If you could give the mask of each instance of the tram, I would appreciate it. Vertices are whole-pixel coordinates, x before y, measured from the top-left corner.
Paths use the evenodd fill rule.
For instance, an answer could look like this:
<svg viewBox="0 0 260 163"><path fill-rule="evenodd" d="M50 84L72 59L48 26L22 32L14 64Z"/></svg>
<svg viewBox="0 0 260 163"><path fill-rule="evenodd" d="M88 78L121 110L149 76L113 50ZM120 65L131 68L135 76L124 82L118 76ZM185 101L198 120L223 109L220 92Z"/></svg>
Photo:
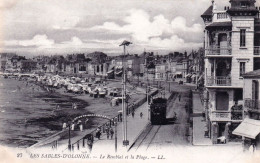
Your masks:
<svg viewBox="0 0 260 163"><path fill-rule="evenodd" d="M159 97L160 98L156 98L152 100L150 107L150 120L152 125L158 125L165 124L166 122L166 115L167 103L167 99Z"/></svg>

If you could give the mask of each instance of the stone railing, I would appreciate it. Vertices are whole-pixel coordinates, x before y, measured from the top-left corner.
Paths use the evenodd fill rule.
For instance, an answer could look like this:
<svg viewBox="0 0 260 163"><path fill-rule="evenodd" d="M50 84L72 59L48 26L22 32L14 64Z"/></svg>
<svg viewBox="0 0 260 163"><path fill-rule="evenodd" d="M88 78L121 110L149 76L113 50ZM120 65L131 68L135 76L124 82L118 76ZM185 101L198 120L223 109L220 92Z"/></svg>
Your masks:
<svg viewBox="0 0 260 163"><path fill-rule="evenodd" d="M210 116L211 121L230 121L231 119L231 115L230 111L211 111Z"/></svg>
<svg viewBox="0 0 260 163"><path fill-rule="evenodd" d="M206 49L206 53L207 57L209 55L231 55L232 49L231 47L225 47L215 46L211 46L207 48Z"/></svg>
<svg viewBox="0 0 260 163"><path fill-rule="evenodd" d="M207 76L207 86L231 86L231 77L219 76L214 76L216 77L212 76Z"/></svg>

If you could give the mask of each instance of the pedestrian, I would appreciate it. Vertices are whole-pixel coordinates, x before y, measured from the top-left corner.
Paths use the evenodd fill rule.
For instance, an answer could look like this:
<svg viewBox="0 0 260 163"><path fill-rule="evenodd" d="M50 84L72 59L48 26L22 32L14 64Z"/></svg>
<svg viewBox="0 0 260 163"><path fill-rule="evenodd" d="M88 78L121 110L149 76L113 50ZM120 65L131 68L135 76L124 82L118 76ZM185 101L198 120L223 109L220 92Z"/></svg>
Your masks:
<svg viewBox="0 0 260 163"><path fill-rule="evenodd" d="M96 136L99 140L101 136L101 132L99 130L96 132Z"/></svg>
<svg viewBox="0 0 260 163"><path fill-rule="evenodd" d="M179 102L181 99L181 94L179 94Z"/></svg>
<svg viewBox="0 0 260 163"><path fill-rule="evenodd" d="M71 130L74 131L75 127L75 123L73 122L72 121Z"/></svg>
<svg viewBox="0 0 260 163"><path fill-rule="evenodd" d="M109 132L110 133L109 127L108 129L107 125L105 130L107 135L107 139L109 139L109 134L110 136Z"/></svg>
<svg viewBox="0 0 260 163"><path fill-rule="evenodd" d="M132 117L133 119L135 114L133 110L132 112Z"/></svg>
<svg viewBox="0 0 260 163"><path fill-rule="evenodd" d="M112 128L110 128L110 131L111 139L113 139L113 136L114 132Z"/></svg>
<svg viewBox="0 0 260 163"><path fill-rule="evenodd" d="M142 118L143 114L142 111L140 114L140 118Z"/></svg>
<svg viewBox="0 0 260 163"><path fill-rule="evenodd" d="M64 122L63 124L63 128L64 130L67 126L66 122Z"/></svg>

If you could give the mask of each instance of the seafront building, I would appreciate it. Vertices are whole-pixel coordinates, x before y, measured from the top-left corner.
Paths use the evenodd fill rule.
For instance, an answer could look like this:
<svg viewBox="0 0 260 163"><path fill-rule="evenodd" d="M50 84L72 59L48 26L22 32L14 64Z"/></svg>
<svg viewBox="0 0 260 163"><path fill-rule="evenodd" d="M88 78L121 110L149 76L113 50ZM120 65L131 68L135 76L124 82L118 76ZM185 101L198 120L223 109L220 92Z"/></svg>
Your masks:
<svg viewBox="0 0 260 163"><path fill-rule="evenodd" d="M244 113L244 118L245 118L241 124L233 132L233 134L243 136L244 146L245 148L249 148L250 145L255 144L257 149L260 149L260 103L259 99L260 95L259 87L260 77L260 69L258 70L252 71L244 74L243 76L244 80L243 95L244 103L244 109L243 107Z"/></svg>
<svg viewBox="0 0 260 163"><path fill-rule="evenodd" d="M224 7L223 10L218 10L214 1L212 1L212 5L201 15L205 23L204 37L205 53L205 100L205 107L207 127L209 129L205 132L205 136L209 136L214 144L222 141L227 142L241 140L241 136L237 136L231 133L242 121L244 117L242 106L243 106L243 74L260 68L259 64L260 48L260 43L259 39L260 33L260 28L259 11L255 4L255 0L230 0L231 7Z"/></svg>
<svg viewBox="0 0 260 163"><path fill-rule="evenodd" d="M16 72L47 73L72 76L98 76L102 78L107 78L111 79L116 78L121 78L122 74L122 66L126 64L127 78L131 80L142 78L143 82L150 81L173 81L176 79L182 80L188 82L192 82L197 83L197 77L202 75L203 71L199 66L203 64L200 58L204 58L204 52L194 51L188 56L186 52L182 53L178 52L170 53L167 55L156 55L152 52L144 52L140 55L136 54L126 54L123 59L122 55L116 56L109 56L105 53L96 51L92 53L86 54L82 53L78 54L69 54L65 56L61 55L45 56L36 56L31 59L27 59L24 57L14 54L10 54L0 53L1 59L0 57L1 71L3 72L18 73ZM189 78L193 80L186 80Z"/></svg>

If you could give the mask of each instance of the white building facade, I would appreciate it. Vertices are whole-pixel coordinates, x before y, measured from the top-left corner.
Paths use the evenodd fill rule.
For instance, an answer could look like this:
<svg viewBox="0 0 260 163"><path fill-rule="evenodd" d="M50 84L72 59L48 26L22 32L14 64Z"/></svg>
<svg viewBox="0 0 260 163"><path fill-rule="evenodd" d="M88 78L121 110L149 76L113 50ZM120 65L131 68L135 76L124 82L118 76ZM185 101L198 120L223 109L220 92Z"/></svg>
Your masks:
<svg viewBox="0 0 260 163"><path fill-rule="evenodd" d="M256 44L255 39L257 35L255 29L256 21L258 21L259 11L256 9L254 0L230 0L231 7L225 7L224 10L218 10L214 1L210 7L206 10L202 16L206 26L204 31L205 59L205 108L208 131L207 130L208 135L212 140L213 144L218 143L218 138L223 137L228 141L226 142L242 139L238 136L232 135L232 131L243 121L243 80L242 75L247 72L254 70L254 65L257 61L255 53Z"/></svg>

